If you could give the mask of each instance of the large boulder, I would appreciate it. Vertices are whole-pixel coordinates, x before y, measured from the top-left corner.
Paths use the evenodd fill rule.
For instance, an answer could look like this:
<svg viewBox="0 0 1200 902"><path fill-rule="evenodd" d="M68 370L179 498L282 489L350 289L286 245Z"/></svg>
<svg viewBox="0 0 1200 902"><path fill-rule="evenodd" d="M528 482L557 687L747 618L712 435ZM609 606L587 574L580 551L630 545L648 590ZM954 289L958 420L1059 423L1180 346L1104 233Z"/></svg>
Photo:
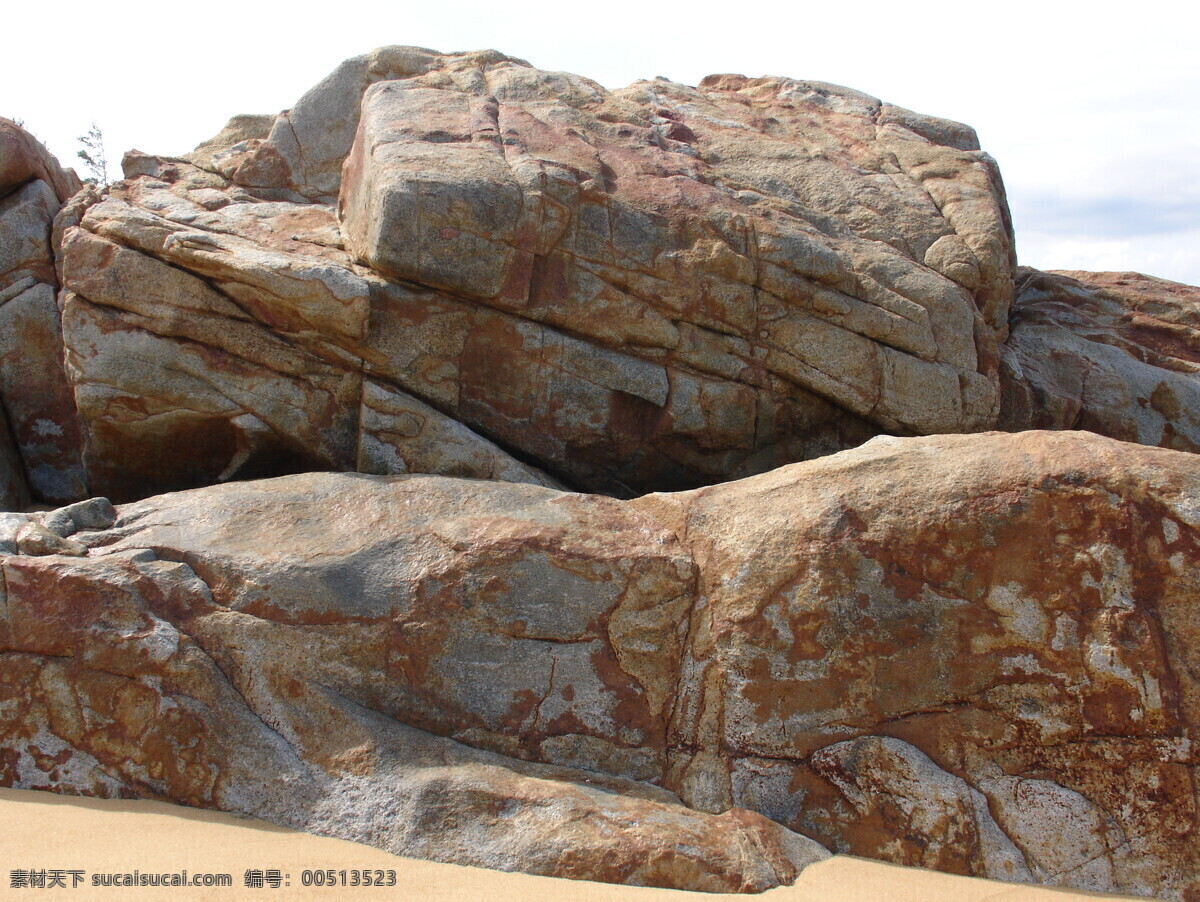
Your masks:
<svg viewBox="0 0 1200 902"><path fill-rule="evenodd" d="M430 857L562 875L697 888L763 888L783 881L815 851L784 826L845 852L965 874L1182 899L1200 890L1195 785L1200 698L1197 622L1200 458L1078 432L873 440L857 449L710 489L621 501L528 485L421 477L312 474L193 490L125 505L113 528L76 531L58 547L43 535L62 515L16 527L26 553L0 559L6 590L1 678L17 703L0 709L0 784L106 795L134 794L238 811Z"/></svg>
<svg viewBox="0 0 1200 902"><path fill-rule="evenodd" d="M424 393L428 404L389 377L411 367L410 385L438 385L451 377L436 367L444 346L424 331L383 322L387 285L344 255L332 210L315 204L258 203L222 179L187 164L127 156L126 165L152 167L153 174L116 185L102 200L79 211L77 226L64 228L60 254L65 284L61 307L68 366L85 434L85 463L91 489L123 501L169 490L258 475L324 469L390 473L421 472L558 484L445 413L437 390ZM363 359L370 343L376 347L372 360Z"/></svg>
<svg viewBox="0 0 1200 902"><path fill-rule="evenodd" d="M544 72L495 52L443 55L415 48L388 48L348 61L279 117L239 117L184 161L127 154L126 176L101 202L81 205L62 237L65 342L85 429L91 487L126 499L240 475L318 468L444 473L554 483L616 495L708 484L854 446L879 432L967 432L992 427L998 411L997 341L1005 335L1014 264L1011 229L998 172L968 127L908 112L848 89L778 78L712 77L695 89L658 79L612 93L579 76ZM109 260L142 279L116 284ZM119 449L122 473L107 472Z"/></svg>
<svg viewBox="0 0 1200 902"><path fill-rule="evenodd" d="M659 79L616 91L490 51L454 54L394 46L349 60L279 116L239 116L184 159L130 152L116 186L83 186L24 131L0 119L0 509L0 733L0 784L104 796L143 796L235 811L428 858L569 877L712 891L759 891L788 882L826 848L964 874L1181 899L1200 898L1195 742L1200 724L1200 457L1200 333L1200 290L1137 275L1018 271L1001 177L971 129L817 81L718 75L690 87Z"/></svg>
<svg viewBox="0 0 1200 902"><path fill-rule="evenodd" d="M578 670L599 642L562 645L482 633L472 639L473 620L419 623L420 594L435 606L455 589L424 580L408 554L438 553L442 538L417 526L430 517L446 525L513 521L507 556L486 537L477 553L509 558L531 583L563 558L554 548L530 549L525 542L563 501L568 506L541 530L547 542L570 527L574 507L585 547L609 511L551 490L439 479L388 481L365 476L305 475L259 483L242 483L159 498L124 508L114 530L78 531L55 546L49 529L57 515L16 528L21 554L0 558L5 592L0 621L0 687L0 785L112 797L148 797L250 814L292 827L374 844L399 854L562 877L717 892L760 891L792 882L802 866L829 856L822 846L747 810L699 813L660 787L576 768L538 765L474 748L419 728L422 710L436 710L440 687L431 681L429 703L417 683L422 629L453 629L459 656L446 658L446 685L474 696L463 705L499 709L509 703L507 687L529 678L558 653ZM632 512L609 541L613 555L636 542L645 519ZM166 519L179 517L182 531L171 550L155 538ZM591 573L563 573L563 585L587 586ZM565 630L588 612L562 610ZM465 661L472 640L486 657ZM533 650L531 662L504 656ZM628 694L636 691L627 679L614 685Z"/></svg>
<svg viewBox="0 0 1200 902"><path fill-rule="evenodd" d="M35 496L46 502L63 503L79 499L88 492L81 454L82 435L74 396L65 372L60 313L53 284L38 282L0 306L0 395L8 412L29 486Z"/></svg>
<svg viewBox="0 0 1200 902"><path fill-rule="evenodd" d="M72 170L64 170L37 140L10 120L0 119L0 396L12 434L5 428L0 443L11 444L8 469L15 473L11 480L25 483L22 494L30 492L40 500L59 503L78 499L87 492L81 457L81 429L64 367L64 352L56 294L58 285L52 241L53 225L60 208L82 186ZM10 499L2 505L9 510L16 504Z"/></svg>
<svg viewBox="0 0 1200 902"><path fill-rule="evenodd" d="M63 168L55 157L34 137L21 126L11 120L0 117L0 198L30 182L41 181L50 187L60 204L64 203L83 186L73 170Z"/></svg>
<svg viewBox="0 0 1200 902"><path fill-rule="evenodd" d="M733 804L754 808L841 851L903 863L1008 879L1180 899L1200 891L1195 739L1200 715L1197 615L1200 459L1188 454L1120 443L1079 431L916 439L877 438L860 448L741 482L680 496L649 496L634 503L686 538L700 574L672 730L669 785L690 805L714 811Z"/></svg>
<svg viewBox="0 0 1200 902"><path fill-rule="evenodd" d="M1023 268L1020 280L1020 293L1012 312L1012 332L1002 351L1003 408L998 426L1004 429L1084 429L1123 440L1193 452L1200 451L1200 289L1136 273L1041 272Z"/></svg>
<svg viewBox="0 0 1200 902"><path fill-rule="evenodd" d="M22 475L34 497L58 504L98 491L122 501L218 481L317 469L454 475L577 488L622 497L720 482L855 446L874 435L1070 427L1189 451L1196 446L1194 290L1139 276L1021 273L1021 302L1009 313L1015 270L1011 229L998 172L969 127L904 110L847 88L789 79L712 76L693 88L658 79L610 92L580 76L542 71L493 51L450 55L393 46L348 61L280 116L239 116L184 160L127 153L126 179L104 193L88 186L57 210L78 181L17 126L0 122L0 384Z"/></svg>
<svg viewBox="0 0 1200 902"><path fill-rule="evenodd" d="M55 284L51 233L54 218L62 205L81 189L82 184L73 170L63 168L39 141L13 121L0 117L0 298L2 303L34 282Z"/></svg>

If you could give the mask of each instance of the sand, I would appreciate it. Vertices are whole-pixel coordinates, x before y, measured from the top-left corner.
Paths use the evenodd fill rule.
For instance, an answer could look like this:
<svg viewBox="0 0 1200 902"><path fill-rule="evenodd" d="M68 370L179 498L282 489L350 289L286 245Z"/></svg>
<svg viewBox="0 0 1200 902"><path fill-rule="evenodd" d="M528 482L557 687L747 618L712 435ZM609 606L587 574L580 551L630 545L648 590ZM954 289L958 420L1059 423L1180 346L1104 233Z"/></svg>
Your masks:
<svg viewBox="0 0 1200 902"><path fill-rule="evenodd" d="M720 899L760 899L766 902L1063 902L1124 897L1004 884L894 866L840 855L804 870L796 885L753 896L719 895L627 887L529 876L401 858L361 844L298 833L253 820L155 802L98 800L0 788L0 899L62 899L121 898L137 900L239 900L244 899L359 900L408 899L441 902L710 902ZM230 874L232 887L93 886L93 876L129 872L141 873ZM302 886L305 870L395 870L395 887ZM68 889L13 888L13 871L81 870L82 884L71 890L72 876L64 875ZM244 883L247 870L278 870L280 886L249 890Z"/></svg>

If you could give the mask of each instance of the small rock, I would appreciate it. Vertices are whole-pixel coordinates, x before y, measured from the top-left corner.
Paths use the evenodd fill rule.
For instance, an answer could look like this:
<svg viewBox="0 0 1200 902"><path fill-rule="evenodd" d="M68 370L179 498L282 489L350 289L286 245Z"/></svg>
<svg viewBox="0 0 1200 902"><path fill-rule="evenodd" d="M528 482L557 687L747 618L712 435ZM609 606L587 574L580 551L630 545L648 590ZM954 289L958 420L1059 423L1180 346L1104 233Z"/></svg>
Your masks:
<svg viewBox="0 0 1200 902"><path fill-rule="evenodd" d="M86 556L87 547L72 539L61 537L35 521L31 521L18 530L15 541L17 552L24 555L39 556L58 554L72 556Z"/></svg>
<svg viewBox="0 0 1200 902"><path fill-rule="evenodd" d="M43 527L50 532L62 538L68 538L76 532L78 528L69 512L65 508L52 511L45 515L42 522Z"/></svg>
<svg viewBox="0 0 1200 902"><path fill-rule="evenodd" d="M0 512L0 554L17 554L16 536L21 527L34 519L28 514L8 512Z"/></svg>
<svg viewBox="0 0 1200 902"><path fill-rule="evenodd" d="M95 529L106 529L114 525L117 519L117 512L108 498L102 497L96 497L67 506L62 509L68 512L76 525L80 530Z"/></svg>
<svg viewBox="0 0 1200 902"><path fill-rule="evenodd" d="M116 522L117 514L109 499L102 497L96 497L57 509L45 515L41 524L48 530L63 538L68 538L80 530L107 529Z"/></svg>

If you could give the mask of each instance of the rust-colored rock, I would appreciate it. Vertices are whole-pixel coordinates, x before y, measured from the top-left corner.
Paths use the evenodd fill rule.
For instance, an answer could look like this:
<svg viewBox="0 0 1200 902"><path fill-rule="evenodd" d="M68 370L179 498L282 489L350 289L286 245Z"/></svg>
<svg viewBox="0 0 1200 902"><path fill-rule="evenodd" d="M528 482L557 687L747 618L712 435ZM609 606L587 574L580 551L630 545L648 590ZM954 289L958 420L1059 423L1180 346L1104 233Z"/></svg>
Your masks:
<svg viewBox="0 0 1200 902"><path fill-rule="evenodd" d="M68 199L77 181L13 124L0 129L0 306L22 297L1 334L7 411L31 492L54 504L100 491L122 501L217 481L314 469L433 473L561 486L623 497L721 482L856 446L876 434L962 433L992 428L1085 428L1125 440L1195 450L1194 291L1143 277L1057 276L1022 271L1022 302L1009 318L1016 258L1000 174L968 126L907 111L848 88L792 79L713 75L694 88L658 79L613 92L574 74L545 72L494 51L454 54L390 46L347 61L280 116L239 116L184 160L129 151L125 179L106 192L91 185ZM37 370L38 396L14 400L15 385ZM63 284L56 327L42 288ZM32 346L38 359L21 364L12 349Z"/></svg>
<svg viewBox="0 0 1200 902"><path fill-rule="evenodd" d="M918 439L878 438L852 451L689 495L651 496L632 503L686 534L701 577L671 737L670 785L690 805L716 811L731 804L752 807L841 851L963 873L1175 898L1200 890L1196 795L1197 552L1200 470L1196 456L1115 442L1084 433L1030 433Z"/></svg>
<svg viewBox="0 0 1200 902"><path fill-rule="evenodd" d="M433 857L572 876L695 887L761 888L787 879L791 837L737 811L749 809L842 851L961 873L1180 899L1199 888L1194 744L1200 719L1196 619L1200 468L1196 455L1126 444L1082 432L873 440L861 448L709 489L624 502L527 485L420 477L314 474L201 489L125 505L114 528L73 534L89 555L1 558L7 590L5 677L22 701L2 723L4 783L109 795L131 793L241 811ZM669 854L653 879L631 862L681 830L702 852ZM549 796L585 815L579 833L563 839L536 813ZM721 836L731 818L759 837L737 858ZM583 775L614 792L600 815ZM614 818L632 833L585 827ZM385 794L390 818L375 816Z"/></svg>
<svg viewBox="0 0 1200 902"><path fill-rule="evenodd" d="M590 512L588 500L544 489L433 479L383 481L364 476L310 475L166 496L123 509L114 530L81 532L64 541L33 521L17 529L23 554L1 559L6 597L0 626L0 684L11 703L0 709L0 784L113 797L142 796L243 812L295 827L365 841L406 855L573 878L712 891L759 891L791 882L801 867L828 854L821 846L740 808L715 815L689 810L664 788L587 770L533 764L473 748L407 724L426 724L442 734L511 736L514 723L493 723L488 716L509 704L508 688L549 669L551 681L578 678L578 710L594 709L604 729L616 726L636 685L612 659L590 688L585 671L602 666L603 640L573 637L598 628L584 622L595 605L549 607L545 586L525 622L538 639L506 634L527 590L565 563L558 589L587 588L597 579L627 577L648 595L654 574L635 574L615 557L652 524L612 502ZM481 603L454 622L444 607L454 578L479 586ZM661 726L646 736L630 723L624 742L662 743ZM555 721L530 731L531 749L545 733L571 744ZM464 576L453 567L493 556L495 577L482 568ZM456 556L442 543L457 529L465 546ZM198 557L185 550L206 528L211 531ZM82 542L92 546L91 558L63 557ZM169 550L158 538L164 528L182 540ZM489 628L485 599L495 598L497 621ZM428 533L415 528L431 516L440 524ZM669 551L662 558L670 580L676 567ZM301 557L320 545L325 562ZM431 566L424 579L412 551ZM619 531L606 541L598 529L607 525ZM425 669L428 692L413 680ZM568 534L578 520L589 532Z"/></svg>
<svg viewBox="0 0 1200 902"><path fill-rule="evenodd" d="M38 498L51 503L64 503L83 497L87 492L81 457L81 432L73 394L64 369L60 316L53 285L37 283L0 307L0 389L24 464L30 488Z"/></svg>
<svg viewBox="0 0 1200 902"><path fill-rule="evenodd" d="M77 215L80 226L63 226L59 257L67 288L62 299L64 341L85 435L85 464L91 489L121 500L234 478L309 470L419 471L554 484L550 477L516 460L492 442L393 384L364 377L371 369L358 353L373 319L372 298L386 289L369 271L348 265L331 211L319 206L249 201L235 189L228 195L211 186L229 183L188 164L137 161L154 167L154 176L123 184ZM409 356L393 353L379 365L389 374L417 354L438 352L419 333L402 337ZM418 374L425 379L439 375L423 367Z"/></svg>
<svg viewBox="0 0 1200 902"><path fill-rule="evenodd" d="M33 181L42 181L51 187L60 203L64 202L80 189L81 183L73 170L62 168L58 162L39 141L11 120L0 118L0 197L23 185Z"/></svg>
<svg viewBox="0 0 1200 902"><path fill-rule="evenodd" d="M0 784L106 796L145 796L245 813L435 859L577 878L716 891L759 891L788 882L824 848L965 874L1188 900L1200 897L1195 741L1200 724L1200 457L1200 299L1200 290L1138 275L1018 271L1000 174L970 129L825 83L719 74L692 88L659 79L617 91L491 52L452 54L392 46L349 60L279 116L239 116L185 159L129 151L117 185L82 187L25 132L0 119L0 509Z"/></svg>
<svg viewBox="0 0 1200 902"><path fill-rule="evenodd" d="M261 454L237 419L267 420L240 400L196 415L130 371L118 391L147 398L149 414L110 404L111 385L97 381L126 351L126 331L86 331L67 306L65 337L81 403L93 489L128 498L247 473L247 458L281 457L273 472L305 467L434 472L555 483L619 496L712 483L854 446L880 431L960 433L993 426L998 408L997 341L1005 332L1014 261L1004 194L994 165L965 126L904 111L848 89L786 79L709 78L698 89L657 80L612 93L581 77L542 71L494 52L448 55L399 46L350 60L279 117L239 117L185 161L127 153L125 182L63 219L61 267L76 304L118 308L126 325L136 298L117 299L102 254L67 227L120 247L126 270L156 270L153 291L166 299L191 297L173 327L144 317L135 327L159 336L157 360L183 340L198 342L213 372L191 376L223 387L234 364L209 330L180 334L202 294L212 328L288 343L292 354L340 369L355 386L303 428L270 426L274 444ZM207 466L163 449L193 444L199 430L212 436ZM102 470L116 448L138 448L118 487ZM384 394L395 409L427 410L396 430L378 419ZM259 383L260 398L290 390ZM439 464L442 442L459 449Z"/></svg>

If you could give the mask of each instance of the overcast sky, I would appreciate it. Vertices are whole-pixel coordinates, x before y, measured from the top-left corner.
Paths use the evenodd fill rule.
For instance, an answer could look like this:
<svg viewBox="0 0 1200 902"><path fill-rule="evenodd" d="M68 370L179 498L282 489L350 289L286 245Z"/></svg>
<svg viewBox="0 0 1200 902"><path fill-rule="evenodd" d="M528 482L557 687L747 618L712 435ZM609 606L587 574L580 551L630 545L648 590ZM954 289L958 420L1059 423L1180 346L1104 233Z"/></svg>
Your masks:
<svg viewBox="0 0 1200 902"><path fill-rule="evenodd" d="M329 2L177 4L128 0L120 4L21 3L5 11L0 54L0 116L19 117L66 163L75 163L76 137L97 121L114 162L130 147L163 154L181 154L217 131L234 112L279 112L344 59L385 44L412 44L444 51L495 48L544 68L578 72L613 88L657 75L690 84L713 72L784 75L847 85L911 109L970 123L1002 168L1016 225L1019 261L1042 268L1139 271L1200 285L1200 57L1195 44L1200 18L1196 5L1145 0L1110 13L1106 4L1057 2L805 3L598 2L594 3Z"/></svg>

